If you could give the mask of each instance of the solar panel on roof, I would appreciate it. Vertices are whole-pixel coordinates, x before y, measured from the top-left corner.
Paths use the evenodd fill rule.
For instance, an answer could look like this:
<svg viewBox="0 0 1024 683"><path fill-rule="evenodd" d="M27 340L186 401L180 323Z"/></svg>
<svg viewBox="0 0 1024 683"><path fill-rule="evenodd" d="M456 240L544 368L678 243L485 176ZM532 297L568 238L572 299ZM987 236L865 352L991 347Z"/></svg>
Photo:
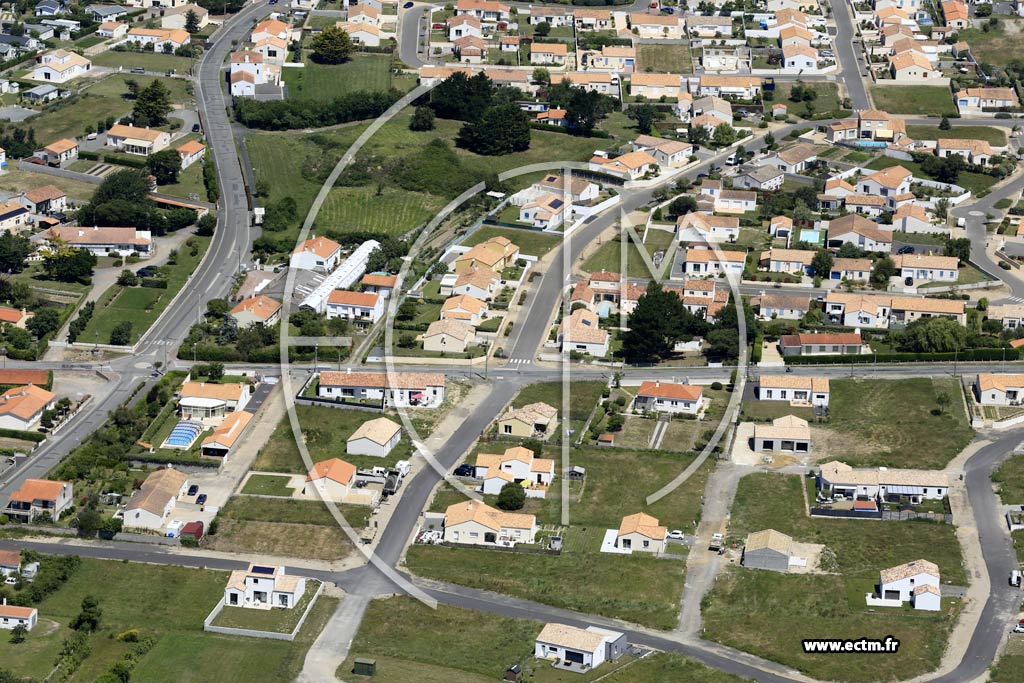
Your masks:
<svg viewBox="0 0 1024 683"><path fill-rule="evenodd" d="M252 566L252 573L263 574L273 574L275 570L271 567L261 566Z"/></svg>
<svg viewBox="0 0 1024 683"><path fill-rule="evenodd" d="M560 199L555 199L557 200L553 200L550 204L553 208L560 208L563 206L564 202Z"/></svg>

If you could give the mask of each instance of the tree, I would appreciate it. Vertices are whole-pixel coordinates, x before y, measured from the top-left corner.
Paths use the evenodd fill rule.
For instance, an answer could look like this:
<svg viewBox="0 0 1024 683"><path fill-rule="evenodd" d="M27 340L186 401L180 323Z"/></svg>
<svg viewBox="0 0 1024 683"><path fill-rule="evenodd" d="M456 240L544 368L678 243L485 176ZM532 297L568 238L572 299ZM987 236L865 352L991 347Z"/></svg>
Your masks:
<svg viewBox="0 0 1024 683"><path fill-rule="evenodd" d="M688 133L687 137L688 141L697 146L707 143L711 136L704 125L694 126L691 124L688 129Z"/></svg>
<svg viewBox="0 0 1024 683"><path fill-rule="evenodd" d="M967 330L954 319L943 317L932 317L917 320L909 324L904 331L896 336L897 347L899 351L932 353L943 352L950 353L966 347L967 335Z"/></svg>
<svg viewBox="0 0 1024 683"><path fill-rule="evenodd" d="M648 284L645 294L641 295L633 312L629 317L629 330L624 333L622 352L625 360L630 363L653 362L667 357L672 354L676 342L689 337L703 335L709 327L704 320L687 310L680 297L673 292L664 290L660 284L653 281Z"/></svg>
<svg viewBox="0 0 1024 683"><path fill-rule="evenodd" d="M535 25L534 35L538 37L545 37L549 35L551 30L551 26L550 23L545 21L546 22L541 22Z"/></svg>
<svg viewBox="0 0 1024 683"><path fill-rule="evenodd" d="M12 629L12 630L9 642L13 644L19 644L25 641L28 630L23 624L19 624Z"/></svg>
<svg viewBox="0 0 1024 683"><path fill-rule="evenodd" d="M91 632L96 630L101 622L102 614L102 610L97 599L91 595L86 595L81 602L81 611L73 620L70 625L73 630Z"/></svg>
<svg viewBox="0 0 1024 683"><path fill-rule="evenodd" d="M493 106L486 110L478 121L465 124L458 133L457 144L478 154L488 156L495 156L524 151L530 147L530 117L515 104Z"/></svg>
<svg viewBox="0 0 1024 683"><path fill-rule="evenodd" d="M964 265L970 261L971 251L971 243L969 238L947 238L944 252L946 256L954 256L958 258L960 265Z"/></svg>
<svg viewBox="0 0 1024 683"><path fill-rule="evenodd" d="M160 79L154 79L150 84L138 92L133 111L133 118L136 125L145 126L158 126L166 123L168 114L172 109L172 105L170 92Z"/></svg>
<svg viewBox="0 0 1024 683"><path fill-rule="evenodd" d="M219 319L222 319L226 317L231 309L230 303L225 299L212 299L207 302L207 314L211 317Z"/></svg>
<svg viewBox="0 0 1024 683"><path fill-rule="evenodd" d="M942 391L936 395L936 401L940 415L944 413L951 403L951 398L948 392Z"/></svg>
<svg viewBox="0 0 1024 683"><path fill-rule="evenodd" d="M525 504L526 496L525 490L521 485L514 482L508 482L502 486L496 502L497 508L507 511L521 510Z"/></svg>
<svg viewBox="0 0 1024 683"><path fill-rule="evenodd" d="M219 361L214 361L208 364L206 373L208 378L212 381L218 381L224 377L225 369L224 363Z"/></svg>
<svg viewBox="0 0 1024 683"><path fill-rule="evenodd" d="M118 323L111 331L109 341L110 345L125 346L130 345L132 340L132 322L126 320Z"/></svg>
<svg viewBox="0 0 1024 683"><path fill-rule="evenodd" d="M727 329L716 329L709 332L705 338L709 346L708 353L709 357L717 359L738 357L739 349L739 339L735 330Z"/></svg>
<svg viewBox="0 0 1024 683"><path fill-rule="evenodd" d="M766 149L773 150L776 146L776 140L774 135L769 131L764 138L764 142Z"/></svg>
<svg viewBox="0 0 1024 683"><path fill-rule="evenodd" d="M948 212L950 204L948 199L943 197L936 200L934 206L934 211L937 218L944 220L948 217Z"/></svg>
<svg viewBox="0 0 1024 683"><path fill-rule="evenodd" d="M636 122L636 127L638 132L646 135L651 133L655 121L664 118L664 113L659 111L653 104L641 104L629 108L627 112L627 116Z"/></svg>
<svg viewBox="0 0 1024 683"><path fill-rule="evenodd" d="M134 79L126 79L124 84L128 91L127 98L133 100L137 99L140 88L138 81ZM105 129L102 124L98 124L98 133Z"/></svg>
<svg viewBox="0 0 1024 683"><path fill-rule="evenodd" d="M870 277L870 280L873 286L878 289L883 289L887 288L891 277L895 276L897 273L896 267L893 261L888 255L875 261Z"/></svg>
<svg viewBox="0 0 1024 683"><path fill-rule="evenodd" d="M134 272L129 269L123 269L119 275L116 282L119 286L126 287L131 287L136 286L139 282L139 278Z"/></svg>
<svg viewBox="0 0 1024 683"><path fill-rule="evenodd" d="M190 9L186 12L185 19L185 29L188 33L193 34L198 33L200 29L200 24L198 16L194 10Z"/></svg>
<svg viewBox="0 0 1024 683"><path fill-rule="evenodd" d="M793 220L799 225L808 225L814 222L814 215L808 206L804 201L798 199L795 201L793 209Z"/></svg>
<svg viewBox="0 0 1024 683"><path fill-rule="evenodd" d="M85 280L90 277L97 262L96 256L87 250L56 245L43 256L43 270L50 279L66 282L72 282Z"/></svg>
<svg viewBox="0 0 1024 683"><path fill-rule="evenodd" d="M311 41L312 57L314 61L324 64L341 64L348 60L353 48L352 42L347 32L335 26L330 26L316 35Z"/></svg>
<svg viewBox="0 0 1024 683"><path fill-rule="evenodd" d="M550 73L546 68L538 67L532 71L532 79L535 83L546 86L550 84Z"/></svg>
<svg viewBox="0 0 1024 683"><path fill-rule="evenodd" d="M947 116L943 115L938 126L939 130L946 131L951 130L952 126Z"/></svg>
<svg viewBox="0 0 1024 683"><path fill-rule="evenodd" d="M825 279L829 278L834 261L830 253L825 249L819 249L812 259L812 268L815 276Z"/></svg>
<svg viewBox="0 0 1024 683"><path fill-rule="evenodd" d="M178 175L181 169L181 159L176 149L169 148L150 155L147 159L147 166L150 172L156 179L157 185L165 185L177 183L178 179Z"/></svg>
<svg viewBox="0 0 1024 683"><path fill-rule="evenodd" d="M716 145L723 147L730 145L736 140L736 131L727 123L721 123L714 129L713 140Z"/></svg>
<svg viewBox="0 0 1024 683"><path fill-rule="evenodd" d="M599 120L604 117L612 110L613 100L606 95L576 87L570 87L570 95L566 107L566 117L571 129L586 136L591 136Z"/></svg>
<svg viewBox="0 0 1024 683"><path fill-rule="evenodd" d="M417 309L415 302L409 299L405 299L397 308L396 316L398 320L405 321L411 320L416 317Z"/></svg>
<svg viewBox="0 0 1024 683"><path fill-rule="evenodd" d="M668 206L668 214L669 218L682 216L697 210L697 203L695 198L691 195L681 195L673 200Z"/></svg>
<svg viewBox="0 0 1024 683"><path fill-rule="evenodd" d="M196 234L198 236L213 236L217 222L216 218L212 213L208 212L198 220Z"/></svg>
<svg viewBox="0 0 1024 683"><path fill-rule="evenodd" d="M12 274L21 272L25 266L25 260L32 250L32 245L28 239L10 232L0 233L0 273Z"/></svg>
<svg viewBox="0 0 1024 683"><path fill-rule="evenodd" d="M493 103L493 84L484 72L480 71L471 78L460 72L455 73L436 86L431 92L430 106L434 109L436 115L441 118L468 121L476 121Z"/></svg>
<svg viewBox="0 0 1024 683"><path fill-rule="evenodd" d="M435 115L433 110L428 106L422 105L416 107L409 124L409 129L413 131L426 131L433 130L435 126Z"/></svg>
<svg viewBox="0 0 1024 683"><path fill-rule="evenodd" d="M26 329L38 339L41 339L47 335L59 329L61 321L59 311L50 305L39 309L27 322Z"/></svg>

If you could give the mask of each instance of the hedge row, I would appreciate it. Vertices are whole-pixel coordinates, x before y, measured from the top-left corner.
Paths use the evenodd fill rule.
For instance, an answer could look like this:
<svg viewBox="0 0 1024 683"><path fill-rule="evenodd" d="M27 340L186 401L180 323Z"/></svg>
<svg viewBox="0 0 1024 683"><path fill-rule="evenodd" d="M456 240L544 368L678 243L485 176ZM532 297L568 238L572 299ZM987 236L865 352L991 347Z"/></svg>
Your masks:
<svg viewBox="0 0 1024 683"><path fill-rule="evenodd" d="M895 353L850 355L784 356L786 364L800 365L823 364L868 364L876 362L886 363L899 362L925 362L1014 361L1019 359L1021 350L1012 348L999 349L968 349L960 352L924 353L909 352Z"/></svg>
<svg viewBox="0 0 1024 683"><path fill-rule="evenodd" d="M38 432L26 431L12 429L0 428L0 437L5 437L34 442L39 443L46 439L46 435Z"/></svg>

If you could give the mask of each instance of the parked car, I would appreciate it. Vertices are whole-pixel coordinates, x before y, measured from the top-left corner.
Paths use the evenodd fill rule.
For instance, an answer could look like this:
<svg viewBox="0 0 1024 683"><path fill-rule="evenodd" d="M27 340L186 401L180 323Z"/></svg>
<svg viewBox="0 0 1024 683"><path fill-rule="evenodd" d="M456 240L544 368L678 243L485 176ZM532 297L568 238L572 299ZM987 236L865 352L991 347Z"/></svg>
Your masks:
<svg viewBox="0 0 1024 683"><path fill-rule="evenodd" d="M913 286L913 277L906 277L905 280L905 286L909 286L907 287Z"/></svg>
<svg viewBox="0 0 1024 683"><path fill-rule="evenodd" d="M131 69L131 73L136 74L143 74L145 73L145 69L140 67L136 67Z"/></svg>
<svg viewBox="0 0 1024 683"><path fill-rule="evenodd" d="M908 254L913 254L915 250L913 245L905 245L900 247L897 253L901 255Z"/></svg>
<svg viewBox="0 0 1024 683"><path fill-rule="evenodd" d="M196 499L196 504L200 505L200 506L204 505L207 499L207 494L200 494Z"/></svg>
<svg viewBox="0 0 1024 683"><path fill-rule="evenodd" d="M97 139L98 135L96 132L91 132L93 133L89 133L86 137L87 140L93 140Z"/></svg>
<svg viewBox="0 0 1024 683"><path fill-rule="evenodd" d="M1024 624L1020 623L1019 623L1014 626L1012 633L1024 633Z"/></svg>
<svg viewBox="0 0 1024 683"><path fill-rule="evenodd" d="M414 3L410 1L403 4L403 8L408 9L413 7Z"/></svg>
<svg viewBox="0 0 1024 683"><path fill-rule="evenodd" d="M1013 570L1009 577L1009 582L1010 586L1020 588L1022 581L1022 574L1020 570Z"/></svg>
<svg viewBox="0 0 1024 683"><path fill-rule="evenodd" d="M454 475L461 477L471 477L475 475L475 466L468 464L463 464L454 469Z"/></svg>
<svg viewBox="0 0 1024 683"><path fill-rule="evenodd" d="M137 271L137 275L140 277L154 277L159 275L158 269L154 266L145 266Z"/></svg>
<svg viewBox="0 0 1024 683"><path fill-rule="evenodd" d="M684 540L684 535L683 531L679 530L672 530L667 533L667 538L674 540Z"/></svg>
<svg viewBox="0 0 1024 683"><path fill-rule="evenodd" d="M198 494L199 489L198 485L194 484L188 488L187 493L188 496L194 496Z"/></svg>
<svg viewBox="0 0 1024 683"><path fill-rule="evenodd" d="M4 583L8 585L13 585L17 584L17 579L13 576L9 576L5 578Z"/></svg>
<svg viewBox="0 0 1024 683"><path fill-rule="evenodd" d="M192 131L193 133L197 133L201 131L201 128L199 123L195 123L192 127Z"/></svg>

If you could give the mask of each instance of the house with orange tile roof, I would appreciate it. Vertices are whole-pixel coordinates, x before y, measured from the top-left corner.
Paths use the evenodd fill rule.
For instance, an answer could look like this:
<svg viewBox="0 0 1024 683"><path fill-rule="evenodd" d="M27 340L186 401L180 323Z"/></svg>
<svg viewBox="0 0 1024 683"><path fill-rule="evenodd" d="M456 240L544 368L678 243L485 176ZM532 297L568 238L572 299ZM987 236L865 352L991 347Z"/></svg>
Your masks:
<svg viewBox="0 0 1024 683"><path fill-rule="evenodd" d="M853 213L830 221L828 226L827 243L830 248L839 248L846 242L866 251L887 253L891 251L892 245L892 230L884 229L877 223L857 213Z"/></svg>
<svg viewBox="0 0 1024 683"><path fill-rule="evenodd" d="M480 453L476 456L475 466L475 477L483 482L479 491L486 495L497 495L505 484L510 482L522 486L527 492L528 497L544 498L555 476L555 460L535 457L534 451L521 446L507 448L502 454Z"/></svg>
<svg viewBox="0 0 1024 683"><path fill-rule="evenodd" d="M469 15L486 22L491 22L508 21L510 18L510 6L494 0L458 0L455 8L457 16Z"/></svg>
<svg viewBox="0 0 1024 683"><path fill-rule="evenodd" d="M19 328L24 329L28 320L34 316L34 313L28 311L24 308L18 309L4 306L0 306L0 324L8 324Z"/></svg>
<svg viewBox="0 0 1024 683"><path fill-rule="evenodd" d="M126 41L146 47L151 47L154 52L163 53L172 52L190 43L191 35L183 29L158 29L132 28L127 32Z"/></svg>
<svg viewBox="0 0 1024 683"><path fill-rule="evenodd" d="M979 373L974 386L976 396L982 405L1000 405L1004 406L1019 405L1024 401L1024 374L1014 373Z"/></svg>
<svg viewBox="0 0 1024 683"><path fill-rule="evenodd" d="M44 239L51 243L59 243L75 248L89 251L97 256L118 256L123 257L134 255L144 258L151 256L155 249L151 233L131 227L99 227L53 226L43 233Z"/></svg>
<svg viewBox="0 0 1024 683"><path fill-rule="evenodd" d="M386 300L389 297L395 288L397 283L397 276L384 273L368 273L363 275L360 283L364 291L377 294Z"/></svg>
<svg viewBox="0 0 1024 683"><path fill-rule="evenodd" d="M646 151L632 151L614 158L610 158L602 152L592 157L589 161L590 170L601 173L605 173L628 181L637 179L657 171L659 167L657 159Z"/></svg>
<svg viewBox="0 0 1024 683"><path fill-rule="evenodd" d="M73 505L73 484L69 482L40 479L26 479L10 497L2 513L14 520L29 523L40 517L47 516L54 521L59 520L63 513Z"/></svg>
<svg viewBox="0 0 1024 683"><path fill-rule="evenodd" d="M776 401L785 401L796 406L819 406L828 407L830 398L830 385L828 377L786 375L762 375L758 378L755 394L759 400Z"/></svg>
<svg viewBox="0 0 1024 683"><path fill-rule="evenodd" d="M216 457L226 461L228 455L254 416L253 413L243 410L239 410L229 414L219 426L209 436L205 437L201 443L201 454L205 456Z"/></svg>
<svg viewBox="0 0 1024 683"><path fill-rule="evenodd" d="M531 514L515 513L498 510L478 501L469 500L448 506L445 513L443 538L445 542L469 545L490 546L512 546L518 543L534 543L538 529L535 516Z"/></svg>
<svg viewBox="0 0 1024 683"><path fill-rule="evenodd" d="M530 64L537 65L558 66L565 66L568 58L568 47L566 43L539 43L535 42L530 44Z"/></svg>
<svg viewBox="0 0 1024 683"><path fill-rule="evenodd" d="M324 272L331 272L337 267L341 257L341 245L333 240L325 237L318 237L314 235L301 243L292 251L289 264L291 268Z"/></svg>
<svg viewBox="0 0 1024 683"><path fill-rule="evenodd" d="M647 552L657 554L664 552L667 540L667 527L660 525L659 520L648 514L640 512L623 517L616 538L616 547L633 552Z"/></svg>
<svg viewBox="0 0 1024 683"><path fill-rule="evenodd" d="M692 415L698 413L702 405L703 399L703 389L698 386L657 380L643 382L637 391L633 404L633 412L661 412L673 414L683 413Z"/></svg>
<svg viewBox="0 0 1024 683"><path fill-rule="evenodd" d="M969 12L966 4L958 0L947 0L941 3L941 7L946 26L957 29L969 28L971 24Z"/></svg>
<svg viewBox="0 0 1024 683"><path fill-rule="evenodd" d="M687 248L681 265L685 275L717 275L721 273L734 273L738 274L742 272L746 261L746 251L740 251ZM673 278L677 277L674 272Z"/></svg>
<svg viewBox="0 0 1024 683"><path fill-rule="evenodd" d="M32 80L61 84L65 83L73 79L84 75L90 71L92 64L90 60L76 53L61 49L57 49L42 55L32 72Z"/></svg>
<svg viewBox="0 0 1024 683"><path fill-rule="evenodd" d="M38 623L38 612L37 608L11 605L7 605L7 598L4 597L0 606L0 628L8 630L12 630L20 626L24 627L27 631L31 631Z"/></svg>
<svg viewBox="0 0 1024 683"><path fill-rule="evenodd" d="M675 14L649 14L645 12L635 12L627 15L631 32L643 39L678 39L685 38L684 23L683 17Z"/></svg>
<svg viewBox="0 0 1024 683"><path fill-rule="evenodd" d="M315 463L306 478L303 493L307 495L318 495L323 499L339 502L344 501L355 488L356 466L346 461L335 457Z"/></svg>
<svg viewBox="0 0 1024 683"><path fill-rule="evenodd" d="M443 402L445 394L445 375L441 373L407 372L362 372L350 369L343 371L323 371L319 373L318 397L381 406L435 408Z"/></svg>
<svg viewBox="0 0 1024 683"><path fill-rule="evenodd" d="M0 428L28 431L33 429L38 425L43 412L52 407L56 398L56 394L34 385L28 385L17 387L13 387L0 395Z"/></svg>
<svg viewBox="0 0 1024 683"><path fill-rule="evenodd" d="M130 125L116 124L107 131L105 145L133 155L148 156L167 148L170 143L170 134L164 131Z"/></svg>
<svg viewBox="0 0 1024 683"><path fill-rule="evenodd" d="M186 381L180 390L178 408L180 416L184 419L190 419L218 425L231 413L245 408L250 398L250 389L247 382L218 384L209 382Z"/></svg>
<svg viewBox="0 0 1024 683"><path fill-rule="evenodd" d="M371 325L381 318L384 312L384 298L377 294L369 292L356 292L345 290L334 290L328 296L326 302L326 318L342 318L361 325Z"/></svg>
<svg viewBox="0 0 1024 683"><path fill-rule="evenodd" d="M191 140L176 148L181 162L181 170L185 170L194 163L202 159L205 153L206 147L205 145L195 140Z"/></svg>
<svg viewBox="0 0 1024 683"><path fill-rule="evenodd" d="M472 267L460 273L449 273L442 278L440 291L441 295L455 295L464 294L483 301L490 301L500 289L501 279L499 275L489 268Z"/></svg>
<svg viewBox="0 0 1024 683"><path fill-rule="evenodd" d="M610 10L584 7L579 7L574 9L573 16L573 22L576 30L589 31L607 30L614 28L614 25Z"/></svg>
<svg viewBox="0 0 1024 683"><path fill-rule="evenodd" d="M76 141L65 138L57 140L41 148L34 153L34 156L43 160L47 165L54 166L60 166L78 159L79 151L79 145Z"/></svg>
<svg viewBox="0 0 1024 683"><path fill-rule="evenodd" d="M271 298L263 295L258 295L240 301L230 312L240 329L249 327L254 324L259 323L269 326L276 324L280 319L281 303Z"/></svg>
<svg viewBox="0 0 1024 683"><path fill-rule="evenodd" d="M381 417L369 420L360 425L352 435L348 437L346 444L346 454L367 455L378 457L386 457L400 441L402 436L402 426L387 417Z"/></svg>
<svg viewBox="0 0 1024 683"><path fill-rule="evenodd" d="M945 256L914 253L916 254L899 254L892 257L898 273L901 279L911 278L915 281L934 282L956 282L959 274L959 259L954 256Z"/></svg>
<svg viewBox="0 0 1024 683"><path fill-rule="evenodd" d="M495 236L471 248L457 257L454 264L456 273L461 274L474 267L488 268L499 274L505 268L515 263L519 256L520 248L507 238L499 236Z"/></svg>
<svg viewBox="0 0 1024 683"><path fill-rule="evenodd" d="M168 467L151 472L143 482L139 490L135 491L124 509L123 521L126 528L141 529L160 532L164 529L177 503L187 492L189 485L188 476L182 471Z"/></svg>
<svg viewBox="0 0 1024 683"><path fill-rule="evenodd" d="M189 12L194 13L200 30L209 25L209 11L199 5L190 3L164 9L160 20L162 29L169 30L178 29L185 30Z"/></svg>

